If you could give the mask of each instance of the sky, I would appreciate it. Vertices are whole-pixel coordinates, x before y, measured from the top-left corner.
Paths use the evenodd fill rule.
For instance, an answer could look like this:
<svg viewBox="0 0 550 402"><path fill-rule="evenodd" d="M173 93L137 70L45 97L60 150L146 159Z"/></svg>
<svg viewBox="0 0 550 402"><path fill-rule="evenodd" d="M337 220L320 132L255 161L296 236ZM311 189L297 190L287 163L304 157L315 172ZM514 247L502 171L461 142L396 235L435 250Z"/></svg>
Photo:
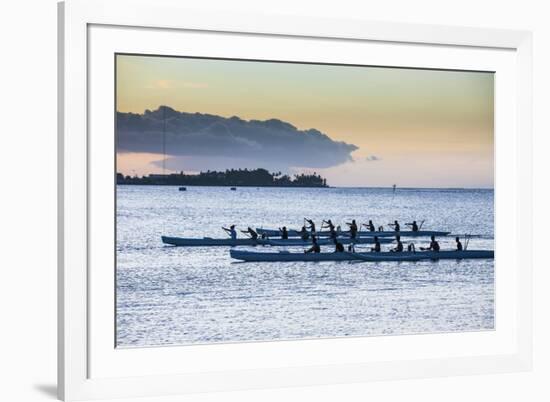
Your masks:
<svg viewBox="0 0 550 402"><path fill-rule="evenodd" d="M130 175L156 173L182 171L189 173L229 168L260 167L292 173L315 171L327 179L328 185L362 187L372 186L492 188L494 180L493 151L494 73L389 68L385 67L349 66L126 55L118 55L116 75L117 121L117 171ZM162 145L163 131L165 135L165 156Z"/></svg>

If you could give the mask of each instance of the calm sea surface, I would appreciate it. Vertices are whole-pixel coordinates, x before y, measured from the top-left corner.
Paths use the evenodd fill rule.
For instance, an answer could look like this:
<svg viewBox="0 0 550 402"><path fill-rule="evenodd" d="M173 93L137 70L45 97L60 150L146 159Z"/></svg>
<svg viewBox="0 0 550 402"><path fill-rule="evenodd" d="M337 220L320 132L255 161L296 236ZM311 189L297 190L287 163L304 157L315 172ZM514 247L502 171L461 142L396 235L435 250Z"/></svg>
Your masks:
<svg viewBox="0 0 550 402"><path fill-rule="evenodd" d="M117 345L123 347L327 337L489 330L494 328L494 264L492 260L479 260L423 262L310 262L286 263L276 262L244 263L231 261L228 247L181 248L162 245L161 235L185 237L227 237L220 227L236 223L241 230L250 227L276 228L283 225L299 229L305 216L319 223L330 217L336 225L354 218L363 223L372 218L376 226L397 220L405 222L426 220L423 229L446 230L461 234L470 233L483 236L470 240L468 249L493 249L493 190L443 190L409 189L371 189L334 188L322 189L261 188L240 188L233 192L226 187L188 187L186 192L179 192L177 187L149 186L117 186ZM453 239L439 239L443 249L455 247ZM255 247L240 247L260 251L279 250L285 248ZM417 246L428 243L426 238L413 240ZM302 252L303 248L290 248L286 250ZM321 251L334 251L328 246Z"/></svg>

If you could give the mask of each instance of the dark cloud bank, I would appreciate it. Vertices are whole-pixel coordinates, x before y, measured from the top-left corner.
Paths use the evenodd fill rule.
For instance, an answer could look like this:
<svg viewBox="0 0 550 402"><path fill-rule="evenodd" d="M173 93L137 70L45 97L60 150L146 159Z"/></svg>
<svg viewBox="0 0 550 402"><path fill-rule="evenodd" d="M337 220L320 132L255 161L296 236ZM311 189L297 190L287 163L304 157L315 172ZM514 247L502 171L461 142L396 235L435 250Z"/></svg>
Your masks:
<svg viewBox="0 0 550 402"><path fill-rule="evenodd" d="M143 114L125 113L117 112L117 152L135 152L162 153L163 128L165 123L166 141L167 167L173 170L211 170L231 168L262 168L284 170L293 167L316 168L327 168L352 160L351 153L358 148L354 145L335 141L316 129L300 130L288 123L275 119L263 121L255 120L246 121L236 117L226 118L219 116L206 114L178 112L169 107L163 106L154 111L146 110Z"/></svg>

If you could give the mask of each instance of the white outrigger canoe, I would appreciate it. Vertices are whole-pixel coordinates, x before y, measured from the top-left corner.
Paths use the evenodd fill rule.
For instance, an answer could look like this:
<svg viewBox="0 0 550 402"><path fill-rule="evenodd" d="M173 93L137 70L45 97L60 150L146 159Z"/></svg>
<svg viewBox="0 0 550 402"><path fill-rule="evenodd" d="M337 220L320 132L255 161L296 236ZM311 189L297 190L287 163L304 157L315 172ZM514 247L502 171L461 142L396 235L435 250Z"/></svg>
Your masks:
<svg viewBox="0 0 550 402"><path fill-rule="evenodd" d="M219 239L207 237L201 238L186 238L162 236L162 242L169 245L187 247L222 246L255 246L259 245L280 246L301 246L306 247L312 244L311 240L303 240L299 238L287 239L259 239L243 238L231 239L229 238ZM371 244L374 242L373 238L361 238L354 241L355 244ZM318 241L318 245L333 245L332 239L322 239ZM378 239L382 243L390 243L394 240L391 238ZM351 239L338 239L343 244L347 244L351 243Z"/></svg>
<svg viewBox="0 0 550 402"><path fill-rule="evenodd" d="M231 249L230 256L234 259L251 262L263 262L267 261L280 262L303 261L352 261L356 260L373 262L386 261L412 261L429 260L452 259L494 259L494 250L441 251L437 252L430 251L408 252L367 252L363 253L341 252L313 253L267 252L256 252Z"/></svg>
<svg viewBox="0 0 550 402"><path fill-rule="evenodd" d="M402 237L418 237L441 236L446 236L451 233L447 231L436 231L426 230L412 231L408 230L399 232L393 231L358 231L357 236L360 237L371 237L378 236L379 238L384 237L394 237L399 234ZM281 232L278 230L270 229L256 228L256 232L260 235L264 234L269 237L274 237L281 236ZM293 229L289 229L288 232L289 237L300 237L301 233L297 230ZM349 231L341 231L336 233L339 238L351 236ZM330 236L330 231L317 231L315 235L325 237Z"/></svg>

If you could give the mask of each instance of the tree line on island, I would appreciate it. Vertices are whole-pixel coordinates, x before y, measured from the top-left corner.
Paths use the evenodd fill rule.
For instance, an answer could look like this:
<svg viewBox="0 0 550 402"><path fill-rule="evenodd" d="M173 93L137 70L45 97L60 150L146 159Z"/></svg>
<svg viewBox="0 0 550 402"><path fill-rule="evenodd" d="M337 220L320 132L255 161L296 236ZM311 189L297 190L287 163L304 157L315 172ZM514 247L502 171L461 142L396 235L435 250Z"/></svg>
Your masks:
<svg viewBox="0 0 550 402"><path fill-rule="evenodd" d="M150 174L142 177L134 176L125 176L121 173L117 173L117 184L146 185L211 186L241 186L264 187L328 187L326 180L315 172L312 174L296 174L292 177L286 174L280 172L272 173L262 168L252 170L246 169L232 169L218 172L209 170L198 174L185 174L184 172L167 174Z"/></svg>

